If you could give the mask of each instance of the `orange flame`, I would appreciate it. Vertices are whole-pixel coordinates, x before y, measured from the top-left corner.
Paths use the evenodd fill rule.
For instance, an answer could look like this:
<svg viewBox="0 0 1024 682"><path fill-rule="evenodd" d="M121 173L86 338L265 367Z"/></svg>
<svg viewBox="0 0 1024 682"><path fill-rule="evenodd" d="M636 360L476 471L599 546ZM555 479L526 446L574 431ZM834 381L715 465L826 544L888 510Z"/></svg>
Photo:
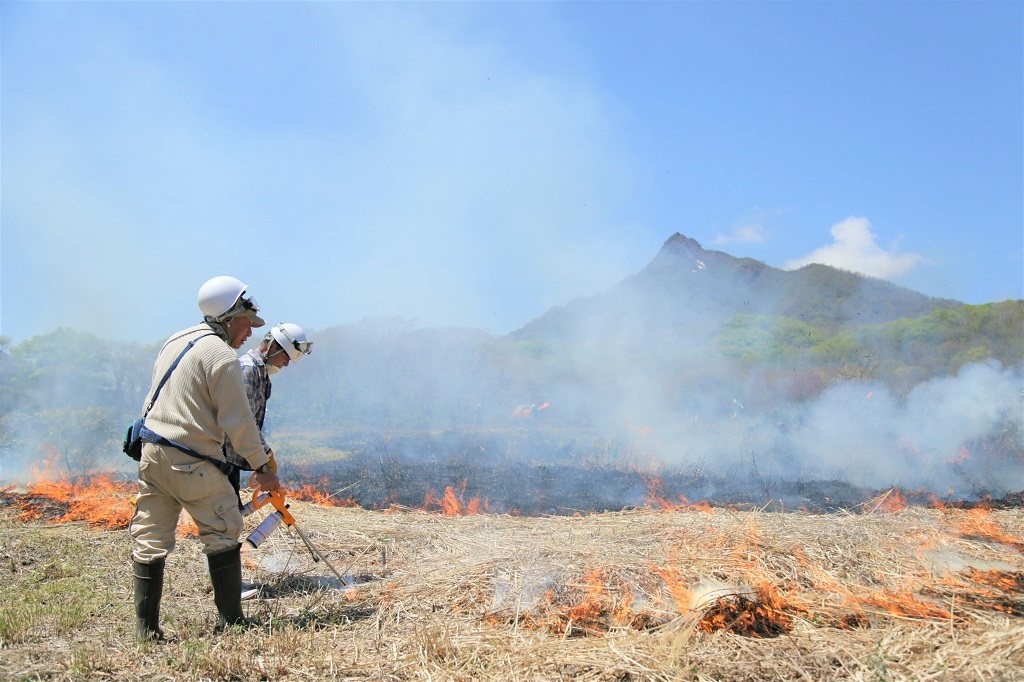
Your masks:
<svg viewBox="0 0 1024 682"><path fill-rule="evenodd" d="M184 510L182 510L179 515L179 519L175 534L180 538L191 537L198 537L199 531L197 526L189 514Z"/></svg>
<svg viewBox="0 0 1024 682"><path fill-rule="evenodd" d="M873 512L892 513L906 508L908 504L907 500L899 488L892 488L878 498L864 504L869 505L875 505L869 510Z"/></svg>
<svg viewBox="0 0 1024 682"><path fill-rule="evenodd" d="M477 497L471 498L468 503L463 501L463 497L468 481L464 479L458 491L452 485L446 488L440 500L436 498L436 493L432 490L428 490L424 498L423 510L428 511L438 510L448 516L460 516L486 513L490 511L488 502Z"/></svg>
<svg viewBox="0 0 1024 682"><path fill-rule="evenodd" d="M946 460L946 464L953 466L965 463L971 459L971 454L966 445L967 444L962 444L957 455Z"/></svg>
<svg viewBox="0 0 1024 682"><path fill-rule="evenodd" d="M884 589L880 593L867 595L857 598L860 603L878 608L896 617L918 619L933 619L948 620L952 618L952 614L946 609L938 605L922 602L910 594Z"/></svg>
<svg viewBox="0 0 1024 682"><path fill-rule="evenodd" d="M298 488L288 489L286 496L299 501L307 501L321 506L342 507L361 507L360 503L351 496L343 499L334 498L334 493L329 492L330 486L330 479L326 475L316 484L306 484Z"/></svg>
<svg viewBox="0 0 1024 682"><path fill-rule="evenodd" d="M445 490L441 504L442 510L445 515L454 516L461 515L462 513L460 502L455 494L452 486L448 486Z"/></svg>
<svg viewBox="0 0 1024 682"><path fill-rule="evenodd" d="M697 511L710 512L712 508L707 501L692 503L683 495L679 495L679 502L673 502L665 498L662 481L656 476L640 473L641 478L645 481L646 489L644 496L645 506L650 509L658 509L668 511Z"/></svg>
<svg viewBox="0 0 1024 682"><path fill-rule="evenodd" d="M122 481L115 481L112 474L101 474L72 481L63 476L57 480L43 480L29 486L27 494L17 503L20 509L18 518L23 521L43 520L49 523L64 523L84 520L89 526L107 529L127 528L134 511L134 500L135 486Z"/></svg>
<svg viewBox="0 0 1024 682"><path fill-rule="evenodd" d="M973 509L968 509L964 519L956 523L956 527L964 537L977 537L998 542L1024 552L1024 542L1019 538L1005 533L992 518L991 510L985 507L978 507Z"/></svg>
<svg viewBox="0 0 1024 682"><path fill-rule="evenodd" d="M720 630L757 638L774 637L790 631L793 625L792 617L785 612L789 605L770 583L765 582L756 589L756 597L752 598L744 595L730 595L716 600L707 607L698 624L699 629L705 632L712 632Z"/></svg>
<svg viewBox="0 0 1024 682"><path fill-rule="evenodd" d="M607 630L607 624L601 622L605 611L603 604L605 593L605 572L601 569L595 569L588 573L583 580L586 591L581 602L567 609L556 621L553 628L560 634L565 634L567 628L573 627L587 631L600 630Z"/></svg>

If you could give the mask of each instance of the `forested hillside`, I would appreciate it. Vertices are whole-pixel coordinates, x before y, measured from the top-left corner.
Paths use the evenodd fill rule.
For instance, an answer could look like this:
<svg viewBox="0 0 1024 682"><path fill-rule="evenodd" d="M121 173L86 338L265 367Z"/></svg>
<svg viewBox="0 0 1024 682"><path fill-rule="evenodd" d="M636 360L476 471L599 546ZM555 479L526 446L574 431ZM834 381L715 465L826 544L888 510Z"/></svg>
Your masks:
<svg viewBox="0 0 1024 682"><path fill-rule="evenodd" d="M826 380L847 378L878 379L902 395L914 385L931 377L951 374L967 363L996 359L1005 367L1019 363L1024 354L1024 300L978 305L963 305L955 309L940 309L921 317L899 319L888 323L861 325L841 330L831 336L814 326L793 317L737 315L726 320L716 341L724 355L748 368L803 371L815 370Z"/></svg>

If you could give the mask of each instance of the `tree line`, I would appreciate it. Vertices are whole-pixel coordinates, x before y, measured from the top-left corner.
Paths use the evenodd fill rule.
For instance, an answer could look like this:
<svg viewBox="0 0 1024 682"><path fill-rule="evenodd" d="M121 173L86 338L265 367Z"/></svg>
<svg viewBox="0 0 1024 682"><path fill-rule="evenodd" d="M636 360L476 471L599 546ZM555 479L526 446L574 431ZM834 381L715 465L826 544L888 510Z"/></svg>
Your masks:
<svg viewBox="0 0 1024 682"><path fill-rule="evenodd" d="M779 401L811 401L835 381L881 381L897 396L931 377L953 375L965 364L993 359L1005 366L1019 365L1024 357L1024 300L938 310L920 317L825 331L803 320L780 316L735 315L727 319L708 343L688 344L665 328L627 346L604 345L594 339L572 343L533 339L521 341L460 328L421 328L407 320L391 318L369 320L312 331L314 353L275 376L267 429L329 435L354 430L522 429L526 424L512 415L519 405L550 403L552 409L536 413L550 428L609 429L653 411L685 418L698 399L716 401L727 411L736 401L753 410ZM152 366L162 341L147 344L111 341L66 328L16 343L0 337L0 450L8 461L27 462L42 456L87 465L118 455L124 426L140 413L152 379Z"/></svg>

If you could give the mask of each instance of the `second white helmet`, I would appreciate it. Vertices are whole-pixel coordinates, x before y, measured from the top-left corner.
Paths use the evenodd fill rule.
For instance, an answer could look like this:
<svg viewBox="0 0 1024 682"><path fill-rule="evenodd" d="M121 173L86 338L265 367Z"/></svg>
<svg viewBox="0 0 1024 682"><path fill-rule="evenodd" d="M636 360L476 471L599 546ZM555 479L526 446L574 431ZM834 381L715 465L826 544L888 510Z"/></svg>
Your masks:
<svg viewBox="0 0 1024 682"><path fill-rule="evenodd" d="M268 334L274 339L287 354L291 361L297 361L304 355L310 355L313 341L308 340L304 330L298 325L291 323L279 323L272 328Z"/></svg>

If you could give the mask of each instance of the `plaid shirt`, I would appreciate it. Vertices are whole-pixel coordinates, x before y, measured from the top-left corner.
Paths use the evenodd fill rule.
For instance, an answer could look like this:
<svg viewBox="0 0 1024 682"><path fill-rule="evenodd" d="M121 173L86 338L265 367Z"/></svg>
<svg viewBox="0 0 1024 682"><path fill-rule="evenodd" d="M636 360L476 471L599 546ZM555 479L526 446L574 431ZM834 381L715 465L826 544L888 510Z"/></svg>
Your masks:
<svg viewBox="0 0 1024 682"><path fill-rule="evenodd" d="M266 405L271 393L271 384L266 365L266 358L259 348L254 348L239 358L243 376L243 383L251 411L260 430L260 436L265 451L270 451L262 432L266 413ZM227 461L245 470L251 470L249 463L234 450L229 439L225 438L224 453Z"/></svg>

